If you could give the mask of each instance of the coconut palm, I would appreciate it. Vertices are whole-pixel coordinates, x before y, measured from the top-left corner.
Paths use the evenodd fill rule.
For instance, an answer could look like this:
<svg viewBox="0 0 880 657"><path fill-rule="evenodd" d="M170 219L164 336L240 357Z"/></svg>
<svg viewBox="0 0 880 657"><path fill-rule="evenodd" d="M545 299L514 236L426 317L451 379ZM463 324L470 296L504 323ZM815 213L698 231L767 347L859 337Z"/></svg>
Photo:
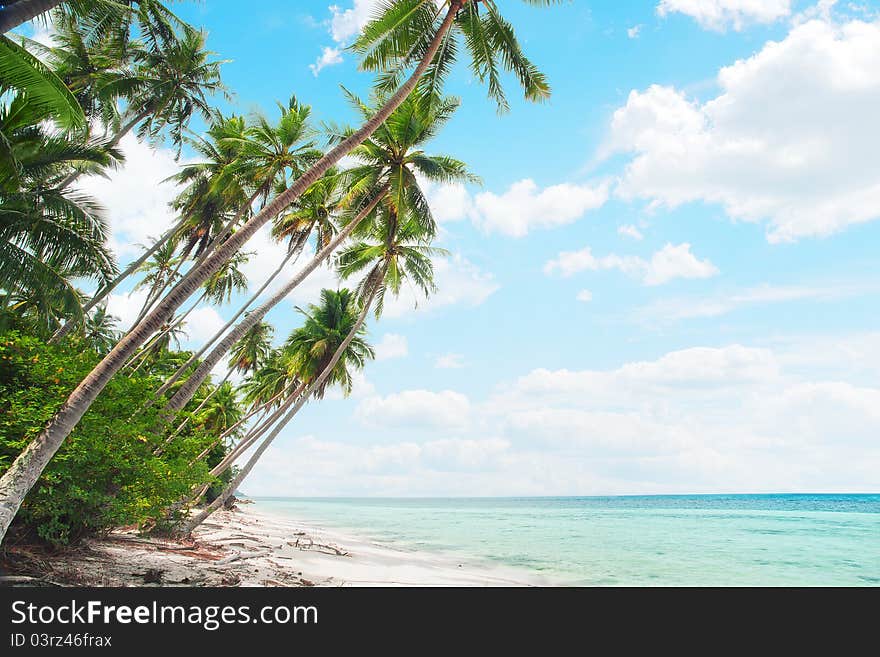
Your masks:
<svg viewBox="0 0 880 657"><path fill-rule="evenodd" d="M372 136L351 152L358 164L346 172L346 180L351 185L344 198L337 200L339 185L337 177L326 177L316 183L317 189L310 190L300 199L292 212L281 217L275 224L275 234L303 242L302 232L330 222L333 215L349 197L370 194L380 203L395 209L395 215L406 214L419 224L423 238L428 239L435 233L435 223L417 175L434 183L477 182L477 178L468 172L465 163L447 156L427 154L422 148L453 115L459 104L456 98L433 98L431 103L414 96L407 99ZM184 407L201 383L239 337L279 303L345 239L360 226L370 226L363 221L373 212L369 204L337 235L325 243L309 264L274 295L236 326L206 357L165 406L171 411L178 411ZM348 94L353 105L367 117L373 110L354 95ZM331 129L331 141L344 140L347 130ZM330 232L330 228L320 228L319 239Z"/></svg>
<svg viewBox="0 0 880 657"><path fill-rule="evenodd" d="M133 286L133 291L147 289L147 295L135 323L146 313L160 291L165 288L169 281L179 276L178 267L180 259L176 254L176 246L173 242L168 241L153 253L152 257L138 269L144 276Z"/></svg>
<svg viewBox="0 0 880 657"><path fill-rule="evenodd" d="M45 329L69 317L82 317L82 294L69 283L72 278L81 277L102 283L115 275L115 259L106 245L108 230L101 208L89 196L58 188L58 181L72 163L88 162L93 166L108 166L119 153L87 142L81 132L50 130L43 121L54 116L28 93L22 92L10 96L0 106L0 150L5 150L6 157L0 158L0 289L22 301L27 298L32 308L53 308L60 311L39 324Z"/></svg>
<svg viewBox="0 0 880 657"><path fill-rule="evenodd" d="M120 274L96 292L83 309L87 312L100 303L122 282L141 268L147 260L170 242L178 243L187 235L194 240L196 249L204 247L212 239L222 215L232 212L231 208L242 207L245 197L244 192L232 176L223 173L236 156L235 149L220 145L223 141L242 132L245 127L243 119L234 116L226 118L215 112L205 137L194 138L188 142L206 161L185 165L179 173L167 179L185 187L170 205L182 217L149 247ZM75 323L63 326L51 339L56 342L66 335L75 327ZM164 286L156 290L161 294Z"/></svg>
<svg viewBox="0 0 880 657"><path fill-rule="evenodd" d="M307 310L297 309L306 317L303 326L293 331L285 343L283 351L288 371L294 374L300 383L290 397L301 405L309 398L322 398L330 385L340 385L345 395L351 391L353 371L363 369L367 360L374 358L374 351L366 341L364 323L366 313L359 306L356 295L348 289L333 290L322 290L320 303L310 305ZM244 467L236 473L214 501L184 525L183 532L188 533L230 498L277 435L276 430L261 445Z"/></svg>
<svg viewBox="0 0 880 657"><path fill-rule="evenodd" d="M106 307L101 307L86 316L83 333L83 342L100 354L105 354L110 350L119 338L119 332L117 328L119 318L108 313Z"/></svg>
<svg viewBox="0 0 880 657"><path fill-rule="evenodd" d="M238 402L236 390L228 381L218 385L211 394L211 401L198 414L194 424L198 428L203 428L209 432L219 434L236 424L241 418L243 414L242 409Z"/></svg>
<svg viewBox="0 0 880 657"><path fill-rule="evenodd" d="M422 222L412 216L400 217L392 203L371 227L368 238L344 250L338 257L339 274L345 279L359 273L363 276L355 289L361 308L356 320L331 356L329 350L336 340L322 339L322 334L312 326L311 330L295 331L285 345L285 354L301 385L280 408L266 418L242 440L238 446L210 472L214 476L221 474L243 453L262 438L260 446L224 490L220 497L186 523L183 528L184 533L189 533L230 497L279 433L301 409L310 397L322 397L328 384L339 383L347 393L351 388L351 377L335 370L362 330L367 315L374 302L376 318L380 316L384 306L385 295L389 290L395 296L399 295L403 283L406 279L428 296L434 290L432 256L446 255L446 251L428 246ZM318 324L331 324L327 320ZM330 306L331 312L339 310ZM266 433L273 424L272 432Z"/></svg>
<svg viewBox="0 0 880 657"><path fill-rule="evenodd" d="M71 394L42 432L23 451L0 479L0 542L25 497L49 461L111 378L146 340L159 329L163 322L264 225L278 215L342 158L371 135L410 94L427 74L429 92L437 89L453 60L459 35L463 36L476 76L488 83L490 96L498 100L501 87L497 73L499 65L514 72L528 100L539 101L549 97L549 87L543 76L523 55L512 28L500 15L493 1L459 0L385 0L381 14L366 25L354 48L361 54L362 68L386 72L386 87L414 65L409 76L387 99L381 109L358 129L332 148L284 191L278 194L167 294L146 318L120 341ZM527 4L547 6L558 0L524 0ZM487 8L487 16L480 16L480 6Z"/></svg>

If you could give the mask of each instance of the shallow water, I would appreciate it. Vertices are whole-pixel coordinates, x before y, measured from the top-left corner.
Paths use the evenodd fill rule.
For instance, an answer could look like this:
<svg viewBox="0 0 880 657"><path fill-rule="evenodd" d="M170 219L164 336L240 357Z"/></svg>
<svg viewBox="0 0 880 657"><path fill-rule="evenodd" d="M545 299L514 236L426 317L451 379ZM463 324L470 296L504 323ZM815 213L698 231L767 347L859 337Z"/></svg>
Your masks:
<svg viewBox="0 0 880 657"><path fill-rule="evenodd" d="M329 528L345 529L379 543L407 549L422 549L526 569L560 583L580 585L880 585L880 494L867 495L744 495L517 498L348 499L256 498L257 507Z"/></svg>

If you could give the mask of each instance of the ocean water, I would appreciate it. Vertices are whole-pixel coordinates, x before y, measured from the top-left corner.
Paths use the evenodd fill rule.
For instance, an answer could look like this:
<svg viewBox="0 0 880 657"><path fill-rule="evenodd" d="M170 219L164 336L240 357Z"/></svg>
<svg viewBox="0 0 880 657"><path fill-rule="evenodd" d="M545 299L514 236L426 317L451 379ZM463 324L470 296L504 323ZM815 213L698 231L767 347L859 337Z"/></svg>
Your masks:
<svg viewBox="0 0 880 657"><path fill-rule="evenodd" d="M488 562L523 569L544 576L548 582L571 585L748 586L880 586L880 494L864 495L720 495L527 498L342 499L256 498L256 507L329 528L338 528L392 547L445 553L463 560Z"/></svg>

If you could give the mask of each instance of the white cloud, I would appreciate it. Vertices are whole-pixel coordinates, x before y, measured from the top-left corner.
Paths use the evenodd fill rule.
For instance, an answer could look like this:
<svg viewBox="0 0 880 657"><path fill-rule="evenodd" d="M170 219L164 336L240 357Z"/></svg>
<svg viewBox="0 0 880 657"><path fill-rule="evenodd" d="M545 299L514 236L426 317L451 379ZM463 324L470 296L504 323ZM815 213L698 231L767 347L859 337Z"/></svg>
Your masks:
<svg viewBox="0 0 880 657"><path fill-rule="evenodd" d="M578 301L585 302L589 302L593 300L593 295L591 291L587 289L583 289L577 293L576 298Z"/></svg>
<svg viewBox="0 0 880 657"><path fill-rule="evenodd" d="M182 340L182 344L190 346L200 347L202 345L224 326L226 322L220 315L217 310L210 306L199 305L186 319L183 328L187 336L185 340Z"/></svg>
<svg viewBox="0 0 880 657"><path fill-rule="evenodd" d="M464 359L463 355L455 353L449 353L438 356L435 361L434 367L440 369L459 369L464 367Z"/></svg>
<svg viewBox="0 0 880 657"><path fill-rule="evenodd" d="M383 317L397 318L417 312L427 312L450 306L462 305L472 307L478 306L485 302L499 287L492 274L482 271L475 265L459 255L455 255L449 258L434 259L435 282L438 289L427 299L410 284L404 283L400 296L396 298L387 293Z"/></svg>
<svg viewBox="0 0 880 657"><path fill-rule="evenodd" d="M367 398L360 402L355 412L356 417L364 424L371 427L392 428L461 430L469 424L470 404L468 398L460 393L448 390L440 392L435 392L424 390L408 390L383 397L378 396Z"/></svg>
<svg viewBox="0 0 880 657"><path fill-rule="evenodd" d="M225 321L213 307L201 305L190 313L182 327L183 335L180 335L181 345L184 349L188 348L199 347L225 324ZM118 328L122 330L128 330L136 319L147 297L147 290L141 289L126 293L111 293L108 299L108 312L120 319ZM185 308L190 307L185 304Z"/></svg>
<svg viewBox="0 0 880 657"><path fill-rule="evenodd" d="M671 13L680 13L693 17L703 28L721 31L731 27L737 31L752 23L770 23L790 15L791 11L791 0L661 0L657 7L658 16L664 17Z"/></svg>
<svg viewBox="0 0 880 657"><path fill-rule="evenodd" d="M315 63L308 66L316 78L322 69L326 67L342 63L343 60L340 48L324 47L321 54L317 59Z"/></svg>
<svg viewBox="0 0 880 657"><path fill-rule="evenodd" d="M299 437L286 445L281 440L247 485L249 494L372 495L546 495L753 491L853 491L877 489L880 452L875 436L880 429L880 390L875 386L813 375L803 369L805 361L790 351L734 344L718 347L692 347L606 369L570 370L537 369L501 385L482 402L455 391L406 390L385 396L372 395L360 401L354 413L365 429L355 442ZM877 340L861 336L856 343L875 353ZM811 358L814 344L804 342L802 358ZM855 359L866 350L861 347L852 352Z"/></svg>
<svg viewBox="0 0 880 657"><path fill-rule="evenodd" d="M329 33L335 45L323 47L322 53L314 64L309 66L315 76L325 67L343 63L342 51L360 32L373 16L380 4L380 0L354 0L351 7L344 9L335 4L328 7L331 17L327 23Z"/></svg>
<svg viewBox="0 0 880 657"><path fill-rule="evenodd" d="M474 216L473 199L465 186L458 183L448 184L436 184L420 177L419 184L425 194L435 220L441 224L460 221Z"/></svg>
<svg viewBox="0 0 880 657"><path fill-rule="evenodd" d="M391 333L386 333L378 343L374 345L376 357L377 361L406 357L408 354L408 342L406 337L402 335Z"/></svg>
<svg viewBox="0 0 880 657"><path fill-rule="evenodd" d="M770 242L790 241L809 236L826 236L852 225L877 219L880 214L880 166L875 155L880 146L873 110L880 102L880 23L850 22L840 26L815 19L795 27L782 42L768 42L759 53L720 70L717 80L722 93L707 102L695 101L676 88L657 86L631 93L625 106L614 112L609 141L603 155L618 152L634 153L615 192L624 199L645 198L655 207L670 207L696 201L720 204L732 219L767 223Z"/></svg>
<svg viewBox="0 0 880 657"><path fill-rule="evenodd" d="M434 184L424 180L420 181L436 220L442 224L469 219L474 225L487 233L497 233L516 238L523 237L537 229L554 228L572 223L584 216L587 212L600 208L608 200L610 185L606 182L591 182L582 184L564 183L541 188L531 179L524 179L510 185L507 190L499 194L490 191L471 194L465 186L460 184Z"/></svg>
<svg viewBox="0 0 880 657"><path fill-rule="evenodd" d="M578 184L564 183L540 189L533 180L525 179L510 186L501 196L491 192L478 193L474 199L475 223L488 233L496 232L513 237L523 237L536 228L549 228L570 224L588 212L603 206L608 197L608 184Z"/></svg>
<svg viewBox="0 0 880 657"><path fill-rule="evenodd" d="M636 25L627 29L627 36L631 39L635 39L639 37L641 30L643 26L641 25Z"/></svg>
<svg viewBox="0 0 880 657"><path fill-rule="evenodd" d="M644 282L648 285L661 285L677 278L694 279L700 279L712 277L719 273L719 269L707 259L700 260L690 252L690 244L684 243L676 246L669 244L665 245L661 250L653 254L644 276Z"/></svg>
<svg viewBox="0 0 880 657"><path fill-rule="evenodd" d="M645 285L661 285L677 278L694 279L708 278L718 274L718 269L708 260L700 260L691 253L689 244L683 243L676 246L668 244L653 254L649 262L637 256L621 256L614 254L601 257L593 256L590 246L575 252L561 252L556 259L546 262L544 269L545 274L560 273L565 278L582 271L594 271L616 269L628 274L639 276Z"/></svg>
<svg viewBox="0 0 880 657"><path fill-rule="evenodd" d="M619 235L629 237L636 240L642 240L644 236L643 235L636 226L630 225L624 225L619 227L617 231Z"/></svg>
<svg viewBox="0 0 880 657"><path fill-rule="evenodd" d="M122 166L105 178L98 176L84 176L78 179L76 186L83 191L95 197L105 209L112 231L111 245L124 262L125 258L136 256L141 252L140 244L149 245L151 238L159 238L176 221L175 213L167 206L179 191L176 186L163 180L178 172L180 163L174 161L174 152L165 148L154 149L138 141L132 134L124 136L119 146L127 158Z"/></svg>

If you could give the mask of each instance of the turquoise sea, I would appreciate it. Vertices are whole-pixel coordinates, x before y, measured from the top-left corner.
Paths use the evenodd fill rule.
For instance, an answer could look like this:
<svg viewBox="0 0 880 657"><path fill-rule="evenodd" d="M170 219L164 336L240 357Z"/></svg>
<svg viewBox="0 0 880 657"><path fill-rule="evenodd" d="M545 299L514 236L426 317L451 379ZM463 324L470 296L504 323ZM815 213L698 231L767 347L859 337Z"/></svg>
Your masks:
<svg viewBox="0 0 880 657"><path fill-rule="evenodd" d="M256 507L329 528L343 529L376 542L400 548L443 552L459 559L480 560L529 570L563 585L808 585L877 586L880 582L880 495L798 495L708 495L530 498L366 499L256 498Z"/></svg>

